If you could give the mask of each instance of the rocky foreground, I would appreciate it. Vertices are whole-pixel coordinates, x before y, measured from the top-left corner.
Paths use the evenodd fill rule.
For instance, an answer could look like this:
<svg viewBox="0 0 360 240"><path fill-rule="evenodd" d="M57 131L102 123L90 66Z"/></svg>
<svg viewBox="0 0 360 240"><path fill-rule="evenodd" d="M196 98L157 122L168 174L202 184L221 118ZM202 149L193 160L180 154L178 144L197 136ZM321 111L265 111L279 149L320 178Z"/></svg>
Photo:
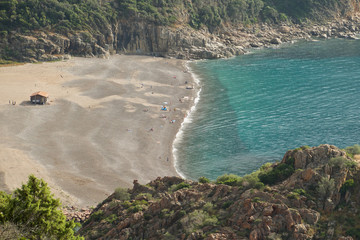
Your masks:
<svg viewBox="0 0 360 240"><path fill-rule="evenodd" d="M355 39L360 30L360 15L354 15L345 19L335 19L327 23L315 24L284 24L280 25L263 23L246 26L242 25L225 25L215 31L211 32L206 28L196 30L187 25L171 26L159 26L142 21L135 22L127 21L121 21L115 26L103 26L105 33L100 35L92 35L87 32L79 32L62 35L57 33L42 31L31 31L25 34L13 31L4 37L0 37L0 49L8 51L15 60L31 62L67 59L69 55L106 58L110 55L116 53L149 55L187 59L211 59L229 57L245 53L247 48L275 46L285 42L290 42L297 39L326 38L334 37Z"/></svg>
<svg viewBox="0 0 360 240"><path fill-rule="evenodd" d="M177 177L171 177L159 178L146 185L140 185L135 179L133 189L119 189L95 208L87 221L85 221L79 233L87 239L241 239L350 239L360 239L360 220L358 213L360 206L360 173L358 164L353 155L330 145L321 145L317 147L303 147L287 152L280 163L263 165L258 171L242 178L232 175L226 175L218 178L215 184L202 177L199 182L188 181Z"/></svg>

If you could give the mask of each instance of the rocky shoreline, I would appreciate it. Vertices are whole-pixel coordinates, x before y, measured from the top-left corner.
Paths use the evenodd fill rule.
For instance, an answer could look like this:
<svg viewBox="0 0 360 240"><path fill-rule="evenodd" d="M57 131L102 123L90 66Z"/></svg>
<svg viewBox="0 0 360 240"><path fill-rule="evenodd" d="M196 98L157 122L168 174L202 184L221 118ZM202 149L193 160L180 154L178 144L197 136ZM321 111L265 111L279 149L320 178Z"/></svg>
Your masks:
<svg viewBox="0 0 360 240"><path fill-rule="evenodd" d="M12 32L0 39L1 55L9 55L19 61L29 62L62 60L74 56L107 58L112 54L130 54L147 55L185 59L210 59L225 58L243 54L250 48L270 47L300 39L325 38L343 38L356 39L360 29L360 14L344 19L338 19L322 24L304 24L272 25L264 23L247 26L237 25L226 25L212 33L206 28L196 30L187 25L183 25L176 27L158 26L144 22L121 22L114 26L104 26L105 33L101 35L92 35L87 32L79 32L72 34L63 35L56 33L41 31L35 31L24 34Z"/></svg>
<svg viewBox="0 0 360 240"><path fill-rule="evenodd" d="M187 181L177 177L170 177L158 178L145 185L141 185L135 180L133 188L121 194L113 194L96 207L93 213L78 232L87 239L182 239L186 240L245 239L255 240L266 239L335 239L348 240L357 239L359 233L357 216L359 203L359 162L349 157L346 152L331 145L321 145L313 148L304 146L287 152L281 163L271 165L270 172L277 168L282 168L280 175L284 174L285 168L293 170L290 175L281 181L264 186L254 183L254 178L244 177L241 184L230 182L223 184L216 183ZM263 167L258 176L264 181L263 175L266 167Z"/></svg>

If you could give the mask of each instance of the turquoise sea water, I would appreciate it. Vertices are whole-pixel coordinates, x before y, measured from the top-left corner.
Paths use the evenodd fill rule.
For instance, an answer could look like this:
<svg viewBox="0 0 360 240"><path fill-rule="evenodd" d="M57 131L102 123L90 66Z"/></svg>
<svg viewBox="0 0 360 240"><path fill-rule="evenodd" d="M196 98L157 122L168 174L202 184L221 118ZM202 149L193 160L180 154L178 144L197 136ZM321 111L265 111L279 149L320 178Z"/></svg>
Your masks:
<svg viewBox="0 0 360 240"><path fill-rule="evenodd" d="M308 42L300 42L290 45L284 45L277 49L269 49L255 50L250 54L230 59L199 61L190 64L191 69L200 81L201 89L199 102L190 117L191 122L185 124L175 144L178 171L187 178L194 179L204 176L213 179L225 173L232 173L240 175L251 173L265 163L281 160L286 151L304 145L315 146L326 143L343 148L360 142L360 40L333 39L324 41Z"/></svg>

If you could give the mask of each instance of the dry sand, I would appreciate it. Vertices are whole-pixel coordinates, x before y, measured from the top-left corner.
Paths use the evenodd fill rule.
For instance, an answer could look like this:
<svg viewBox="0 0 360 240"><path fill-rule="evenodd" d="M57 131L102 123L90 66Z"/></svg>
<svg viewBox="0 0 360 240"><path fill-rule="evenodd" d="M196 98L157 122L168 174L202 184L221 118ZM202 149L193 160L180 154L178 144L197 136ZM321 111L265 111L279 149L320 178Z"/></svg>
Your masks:
<svg viewBox="0 0 360 240"><path fill-rule="evenodd" d="M113 192L116 187L131 187L134 178L143 184L160 176L176 176L171 149L174 138L187 111L193 103L194 90L187 90L184 82L193 83L191 76L184 66L185 62L180 60L137 56L116 55L107 60L91 58L75 58L62 62L35 64L27 64L19 66L0 67L0 190L11 191L27 181L28 175L32 174L47 181L55 196L60 198L65 205L74 205L79 207L94 206ZM33 105L29 103L29 96L36 91L49 92L49 105ZM161 107L165 101L170 111L162 111ZM178 101L187 96L190 100ZM16 105L8 103L16 101ZM175 123L169 122L176 119Z"/></svg>

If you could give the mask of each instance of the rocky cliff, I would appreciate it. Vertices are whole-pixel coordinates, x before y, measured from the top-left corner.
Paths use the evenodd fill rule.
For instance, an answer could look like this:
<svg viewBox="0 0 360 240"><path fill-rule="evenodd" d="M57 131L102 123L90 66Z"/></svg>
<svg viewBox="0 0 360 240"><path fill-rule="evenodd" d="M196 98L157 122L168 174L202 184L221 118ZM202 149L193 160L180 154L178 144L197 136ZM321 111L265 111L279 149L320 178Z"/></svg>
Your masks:
<svg viewBox="0 0 360 240"><path fill-rule="evenodd" d="M174 177L159 178L146 185L141 185L135 180L133 189L119 189L95 208L89 219L85 222L79 232L87 239L225 239L347 239L359 239L360 235L358 212L360 207L359 188L360 179L358 162L352 158L345 152L331 145L322 145L314 148L304 147L289 151L285 155L281 163L273 164L266 164L258 171L242 178L230 175L219 177L216 183L211 183L203 178L198 182L189 181Z"/></svg>
<svg viewBox="0 0 360 240"><path fill-rule="evenodd" d="M13 31L0 39L0 56L7 56L14 60L30 62L56 60L66 58L70 55L89 57L97 56L102 58L106 58L115 53L126 54L136 54L189 59L209 59L229 57L242 54L250 47L265 47L274 46L297 39L326 38L332 37L347 38L356 38L355 34L360 31L360 17L355 15L349 18L337 20L319 25L296 24L278 25L263 23L246 26L242 25L226 25L211 32L206 27L196 30L188 25L168 26L161 26L144 21L133 22L124 20L113 25L104 26L101 34L91 34L85 30L73 33L62 34L46 31L30 31L25 34Z"/></svg>

